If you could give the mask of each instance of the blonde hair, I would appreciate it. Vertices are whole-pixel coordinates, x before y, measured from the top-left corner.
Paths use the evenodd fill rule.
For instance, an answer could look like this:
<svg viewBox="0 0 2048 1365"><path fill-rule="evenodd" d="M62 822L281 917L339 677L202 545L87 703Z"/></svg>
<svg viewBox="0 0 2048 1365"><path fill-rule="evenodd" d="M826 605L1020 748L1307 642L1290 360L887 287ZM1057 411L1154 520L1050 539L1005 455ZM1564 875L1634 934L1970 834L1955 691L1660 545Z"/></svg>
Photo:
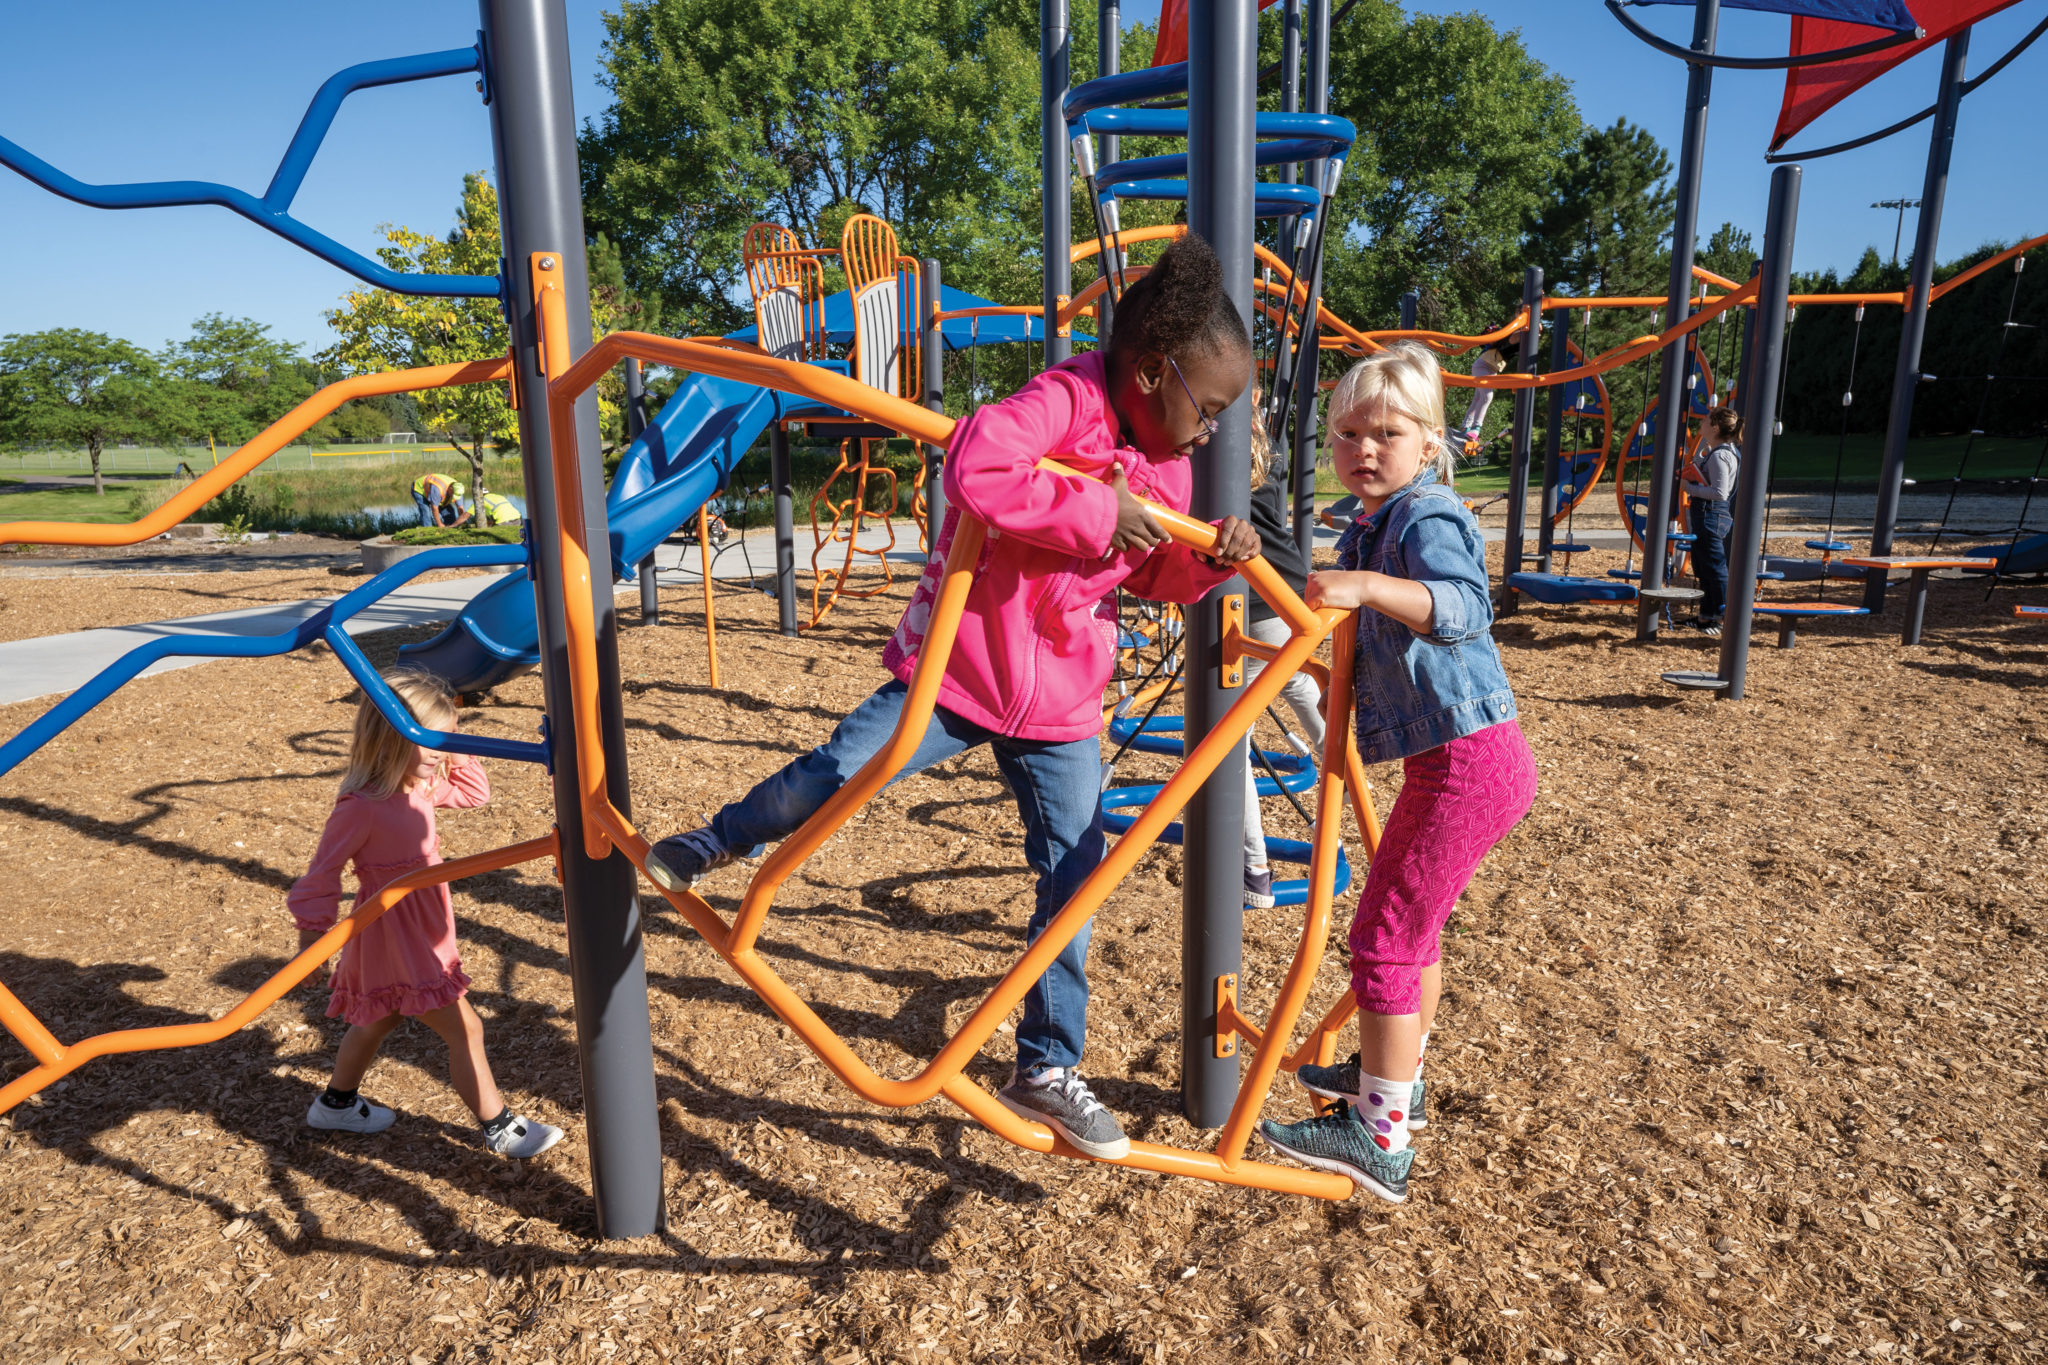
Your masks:
<svg viewBox="0 0 2048 1365"><path fill-rule="evenodd" d="M1451 485L1455 471L1455 452L1444 439L1445 403L1442 372L1434 354L1418 342L1403 340L1394 343L1358 362L1341 378L1330 400L1328 423L1333 427L1345 416L1360 408L1382 405L1415 421L1424 430L1425 456L1440 482Z"/></svg>
<svg viewBox="0 0 2048 1365"><path fill-rule="evenodd" d="M339 794L360 793L371 799L384 799L404 789L415 765L417 746L389 722L366 693L359 705L355 720L348 765ZM458 718L455 695L441 678L420 668L404 667L381 675L419 723L430 730L454 730Z"/></svg>
<svg viewBox="0 0 2048 1365"><path fill-rule="evenodd" d="M1254 490L1261 488L1267 480L1276 458L1276 451L1266 430L1263 415L1265 392L1262 386L1255 386L1252 401L1252 420L1250 434L1250 487Z"/></svg>

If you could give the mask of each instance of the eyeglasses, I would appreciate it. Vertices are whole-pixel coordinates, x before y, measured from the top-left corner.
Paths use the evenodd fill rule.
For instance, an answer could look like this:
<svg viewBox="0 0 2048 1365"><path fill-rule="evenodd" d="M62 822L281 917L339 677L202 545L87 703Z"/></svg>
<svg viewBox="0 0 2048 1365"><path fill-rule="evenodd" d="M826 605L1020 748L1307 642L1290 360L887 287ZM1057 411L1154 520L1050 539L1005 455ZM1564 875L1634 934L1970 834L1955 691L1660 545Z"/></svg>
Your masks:
<svg viewBox="0 0 2048 1365"><path fill-rule="evenodd" d="M1214 438L1220 430L1220 422L1204 414L1201 405L1196 399L1174 360L1168 356L1168 362L1195 412L1200 426L1201 439L1206 440Z"/></svg>

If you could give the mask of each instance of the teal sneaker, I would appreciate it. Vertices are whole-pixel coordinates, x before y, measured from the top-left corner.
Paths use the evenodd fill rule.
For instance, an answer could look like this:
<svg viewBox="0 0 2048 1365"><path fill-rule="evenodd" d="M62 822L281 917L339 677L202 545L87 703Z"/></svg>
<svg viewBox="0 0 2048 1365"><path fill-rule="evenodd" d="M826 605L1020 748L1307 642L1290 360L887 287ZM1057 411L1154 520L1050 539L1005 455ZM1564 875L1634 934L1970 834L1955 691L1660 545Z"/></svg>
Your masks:
<svg viewBox="0 0 2048 1365"><path fill-rule="evenodd" d="M1409 1173L1414 1160L1414 1150L1408 1147L1399 1152L1386 1152L1357 1119L1350 1104L1341 1101L1333 1114L1284 1125L1268 1120L1261 1123L1260 1134L1269 1146L1305 1165L1349 1178L1356 1186L1392 1203L1405 1203Z"/></svg>
<svg viewBox="0 0 2048 1365"><path fill-rule="evenodd" d="M1298 1081L1311 1093L1325 1100L1351 1101L1360 1093L1361 1073L1358 1054L1354 1052L1345 1063L1331 1066L1304 1064L1296 1073ZM1419 1131L1426 1127L1426 1081L1419 1079L1414 1082L1405 1125L1412 1131Z"/></svg>

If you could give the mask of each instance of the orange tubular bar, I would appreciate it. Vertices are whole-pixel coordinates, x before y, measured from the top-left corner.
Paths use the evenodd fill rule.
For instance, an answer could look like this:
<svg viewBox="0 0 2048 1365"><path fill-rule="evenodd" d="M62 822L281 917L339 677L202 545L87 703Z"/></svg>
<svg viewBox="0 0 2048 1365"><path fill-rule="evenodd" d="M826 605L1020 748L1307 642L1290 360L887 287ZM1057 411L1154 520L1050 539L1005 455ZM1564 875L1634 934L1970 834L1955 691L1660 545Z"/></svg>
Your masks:
<svg viewBox="0 0 2048 1365"><path fill-rule="evenodd" d="M1349 613L1309 610L1261 558L1243 565L1244 573L1295 633L1177 772L986 1000L918 1074L906 1080L884 1079L848 1048L753 948L779 886L901 769L930 719L985 535L981 522L963 517L951 547L932 620L892 742L761 865L730 927L692 891L662 894L844 1082L872 1102L901 1108L944 1094L997 1134L1033 1150L1068 1154L1045 1127L1015 1118L960 1073L1000 1024L1301 666ZM623 354L816 397L935 445L948 444L952 421L837 375L796 364L632 333L614 333L566 370L556 362L568 349L559 271L544 269L536 254L534 277L548 364L554 476L559 488L574 488L578 462L572 400ZM1204 1154L1138 1142L1122 1165L1337 1199L1349 1197L1349 1181L1324 1173L1245 1162L1239 1155L1320 959L1334 881L1339 791L1363 778L1343 708L1349 697L1337 696L1326 763L1308 928L1265 1034L1271 1040L1233 1112L1237 1147ZM571 686L580 762L579 792L593 857L620 850L644 873L649 847L608 797L597 719L597 676L587 531L574 498L559 509ZM1197 550L1214 547L1213 528L1162 508L1148 509L1172 538ZM1349 669L1349 646L1339 644L1340 657Z"/></svg>
<svg viewBox="0 0 2048 1365"><path fill-rule="evenodd" d="M2043 235L2023 242L1964 271L1931 289L1929 299L1930 303L1938 301L1946 294L2002 263L2048 242L2048 235Z"/></svg>
<svg viewBox="0 0 2048 1365"><path fill-rule="evenodd" d="M116 1031L93 1036L67 1047L60 1044L11 993L0 987L0 1022L30 1050L40 1064L0 1089L0 1114L96 1057L198 1045L217 1041L252 1022L360 932L414 890L555 855L559 846L552 832L547 836L456 860L424 866L387 884L226 1014L206 1022Z"/></svg>
<svg viewBox="0 0 2048 1365"><path fill-rule="evenodd" d="M0 523L0 544L23 543L114 546L138 543L168 531L349 399L503 380L512 374L509 360L497 359L387 372L345 379L319 389L230 456L145 517L130 524L98 525L37 521Z"/></svg>

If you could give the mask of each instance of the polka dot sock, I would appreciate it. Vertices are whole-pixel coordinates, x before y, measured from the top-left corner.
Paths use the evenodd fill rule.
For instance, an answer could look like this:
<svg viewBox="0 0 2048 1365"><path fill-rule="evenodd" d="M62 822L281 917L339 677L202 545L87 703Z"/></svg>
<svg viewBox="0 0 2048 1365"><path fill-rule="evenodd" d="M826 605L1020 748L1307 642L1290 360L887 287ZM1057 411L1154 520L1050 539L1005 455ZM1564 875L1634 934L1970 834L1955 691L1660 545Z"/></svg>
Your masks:
<svg viewBox="0 0 2048 1365"><path fill-rule="evenodd" d="M1357 1115L1378 1147L1391 1153L1404 1150L1409 1146L1410 1136L1406 1121L1413 1081L1398 1081L1377 1077L1360 1072L1360 1089L1356 1107Z"/></svg>

